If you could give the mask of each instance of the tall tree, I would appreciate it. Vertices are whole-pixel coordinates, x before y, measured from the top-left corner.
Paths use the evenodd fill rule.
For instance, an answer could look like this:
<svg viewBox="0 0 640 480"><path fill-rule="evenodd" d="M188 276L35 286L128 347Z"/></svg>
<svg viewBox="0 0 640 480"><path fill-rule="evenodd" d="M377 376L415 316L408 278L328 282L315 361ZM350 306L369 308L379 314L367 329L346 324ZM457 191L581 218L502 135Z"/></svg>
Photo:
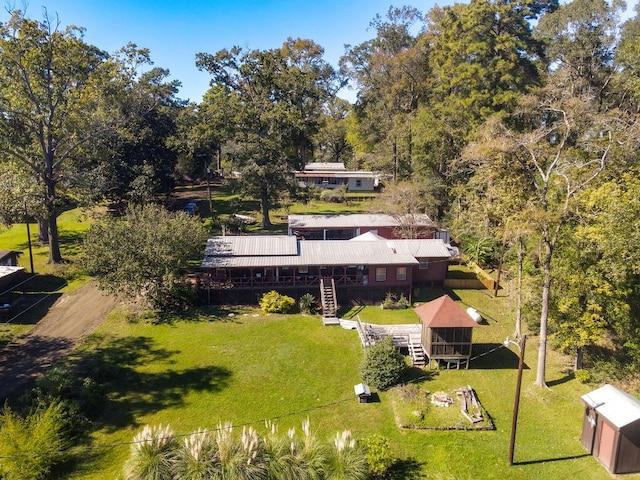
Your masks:
<svg viewBox="0 0 640 480"><path fill-rule="evenodd" d="M223 49L215 54L197 53L197 66L212 75L211 87L224 90L223 101L232 108L233 114L229 119L234 133L233 139L237 148L231 161L242 174L241 181L245 191L259 199L261 204L263 227L268 228L271 224L269 215L271 207L284 187L293 181L291 171L302 167L311 158L312 136L317 130L323 105L336 89L334 71L322 58L324 52L320 46L309 40L288 39L280 49L246 51L238 47L229 50Z"/></svg>
<svg viewBox="0 0 640 480"><path fill-rule="evenodd" d="M562 230L571 217L577 195L590 185L604 169L613 146L622 138L628 126L617 112L598 113L592 97L567 97L551 88L543 91L539 95L524 97L518 115L511 118L512 123L499 120L491 123L492 133L484 145L484 155L475 155L479 160L489 162L496 154L505 156L517 176L524 182L521 187L531 193L531 222L542 241L543 251L541 262L543 282L540 298L540 334L536 385L545 386L547 336L552 276L552 258ZM503 177L502 181L511 182L512 177Z"/></svg>
<svg viewBox="0 0 640 480"><path fill-rule="evenodd" d="M176 97L178 81L167 82L168 69L154 68L140 74L129 86L118 93L118 126L97 142L93 142L85 149L84 154L72 166L77 177L85 180L80 184L86 198L105 198L113 204L144 204L172 191L174 184L174 173L178 155L176 119L183 104ZM144 54L146 63L150 61L145 50L138 50L134 44L126 48Z"/></svg>
<svg viewBox="0 0 640 480"><path fill-rule="evenodd" d="M113 70L106 54L82 40L83 29L72 26L63 29L47 15L41 23L25 17L21 11L15 11L7 22L0 25L0 149L6 158L11 158L33 172L44 191L43 205L49 231L49 261L55 263L61 261L57 221L60 205L59 185L71 180L65 177L68 165L73 162L78 149L105 131L106 120L104 98L101 89L105 79L112 77Z"/></svg>
<svg viewBox="0 0 640 480"><path fill-rule="evenodd" d="M423 87L427 74L425 49L428 45L418 42L413 29L422 22L422 15L417 9L405 6L401 8L389 8L386 17L376 16L369 25L376 31L376 37L356 46L347 45L345 54L340 61L341 71L352 80L355 87L359 89L358 100L354 110L360 134L367 138L367 143L374 146L374 160L369 167L392 174L394 179L409 177L411 172L412 120L420 98L424 91Z"/></svg>
<svg viewBox="0 0 640 480"><path fill-rule="evenodd" d="M618 26L618 15L625 3L620 0L614 0L610 3L605 0L574 0L561 6L554 12L541 18L536 28L536 37L546 42L545 59L550 69L555 72L555 77L564 76L565 87L571 95L590 95L597 99L596 105L600 105L604 101L613 70L613 58Z"/></svg>
<svg viewBox="0 0 640 480"><path fill-rule="evenodd" d="M320 126L317 133L314 138L315 149L315 160L326 162L348 163L352 160L353 150L347 139L347 133L346 118L350 111L350 105L347 101L336 96L332 98L328 101L321 119Z"/></svg>

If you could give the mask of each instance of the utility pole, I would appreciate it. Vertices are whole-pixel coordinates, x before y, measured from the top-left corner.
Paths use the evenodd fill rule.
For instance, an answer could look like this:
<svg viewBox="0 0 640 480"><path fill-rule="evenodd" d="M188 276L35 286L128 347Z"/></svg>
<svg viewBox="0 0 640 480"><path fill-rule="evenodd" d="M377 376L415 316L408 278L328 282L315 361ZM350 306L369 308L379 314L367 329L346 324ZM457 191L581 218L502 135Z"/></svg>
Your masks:
<svg viewBox="0 0 640 480"><path fill-rule="evenodd" d="M26 229L27 230L28 244L30 263L30 268L32 276L35 272L34 271L34 267L32 247L30 230L30 226L28 218L27 205L26 200L24 200L24 210Z"/></svg>
<svg viewBox="0 0 640 480"><path fill-rule="evenodd" d="M509 455L508 462L509 466L513 465L517 423L519 407L521 388L523 368L526 343L526 335L523 335L519 342L511 341L508 337L505 341L505 346L507 346L511 343L519 347L520 352L517 381L513 413L510 438Z"/></svg>

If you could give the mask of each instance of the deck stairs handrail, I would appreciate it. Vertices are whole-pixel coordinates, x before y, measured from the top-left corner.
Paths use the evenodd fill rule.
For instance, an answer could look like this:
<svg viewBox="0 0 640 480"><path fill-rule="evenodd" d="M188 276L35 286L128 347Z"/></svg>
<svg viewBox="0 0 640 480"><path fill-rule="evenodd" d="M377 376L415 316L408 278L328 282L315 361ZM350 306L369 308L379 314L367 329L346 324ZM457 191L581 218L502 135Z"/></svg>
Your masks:
<svg viewBox="0 0 640 480"><path fill-rule="evenodd" d="M408 343L408 349L410 357L412 361L412 366L425 366L427 357L426 352L425 352L419 336L413 335L409 335Z"/></svg>
<svg viewBox="0 0 640 480"><path fill-rule="evenodd" d="M332 324L339 324L339 320L337 316L337 305L334 280L330 277L324 277L320 279L320 287L322 311L323 322L325 325Z"/></svg>

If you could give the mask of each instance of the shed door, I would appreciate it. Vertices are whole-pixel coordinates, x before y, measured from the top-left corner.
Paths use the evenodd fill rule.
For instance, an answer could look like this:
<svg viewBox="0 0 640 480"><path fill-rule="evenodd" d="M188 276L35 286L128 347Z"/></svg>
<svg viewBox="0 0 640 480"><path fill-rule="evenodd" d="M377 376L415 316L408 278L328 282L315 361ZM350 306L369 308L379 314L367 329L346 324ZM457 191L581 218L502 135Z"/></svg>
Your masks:
<svg viewBox="0 0 640 480"><path fill-rule="evenodd" d="M608 424L602 421L602 428L599 443L598 459L610 470L612 465L615 439L615 430Z"/></svg>

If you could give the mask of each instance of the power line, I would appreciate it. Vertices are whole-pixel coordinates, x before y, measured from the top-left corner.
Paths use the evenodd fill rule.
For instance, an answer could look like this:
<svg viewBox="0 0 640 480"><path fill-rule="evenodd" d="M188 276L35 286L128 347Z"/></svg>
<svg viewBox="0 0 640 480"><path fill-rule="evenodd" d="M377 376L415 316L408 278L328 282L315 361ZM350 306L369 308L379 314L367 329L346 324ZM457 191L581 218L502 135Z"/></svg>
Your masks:
<svg viewBox="0 0 640 480"><path fill-rule="evenodd" d="M354 397L349 397L324 404L278 415L267 418L235 424L221 426L217 428L201 430L192 432L171 435L174 437L189 437L203 432L208 433L214 433L229 428L239 428L247 426L269 422L326 408L350 401L354 401ZM125 442L115 442L115 443L74 448L74 452L92 451L102 449L108 449L145 443L145 440L133 441ZM68 454L72 448L64 450L51 451L27 454L11 455L0 456L0 459L23 458L34 458L46 456L61 455Z"/></svg>

